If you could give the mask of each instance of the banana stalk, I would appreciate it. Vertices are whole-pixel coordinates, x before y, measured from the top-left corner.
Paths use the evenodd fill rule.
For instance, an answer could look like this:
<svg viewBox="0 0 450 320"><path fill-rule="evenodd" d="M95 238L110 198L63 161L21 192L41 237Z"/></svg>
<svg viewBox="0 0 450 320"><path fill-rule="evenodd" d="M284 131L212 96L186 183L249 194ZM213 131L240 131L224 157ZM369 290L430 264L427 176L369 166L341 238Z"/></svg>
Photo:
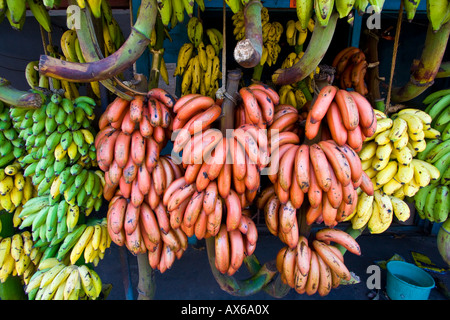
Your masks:
<svg viewBox="0 0 450 320"><path fill-rule="evenodd" d="M259 262L254 255L246 257L244 261L252 276L243 280L238 280L231 276L224 275L218 271L215 265L215 237L210 237L205 240L206 244L208 259L213 275L221 289L235 296L246 296L254 294L263 289L267 292L275 296L284 296L285 287L282 291L283 285L279 279L276 282L279 286L273 287L272 281L277 273L276 266L273 260L261 266ZM226 95L222 104L222 115L220 125L221 131L226 135L226 130L234 128L234 112L235 102ZM227 76L227 92L236 93L238 88L241 74L239 70L230 70Z"/></svg>
<svg viewBox="0 0 450 320"><path fill-rule="evenodd" d="M278 275L275 279L262 288L266 293L275 298L283 298L287 294L288 294L291 288L289 286L282 282L281 277ZM261 269L263 267L258 260L255 255L254 255L244 257L244 263L249 271L252 275L256 275ZM266 263L272 263L271 261Z"/></svg>
<svg viewBox="0 0 450 320"><path fill-rule="evenodd" d="M262 33L261 10L263 6L259 0L251 0L245 7L244 11L245 33L245 38L239 41L236 46L234 52L234 58L243 68L252 68L259 64L262 55L263 41Z"/></svg>
<svg viewBox="0 0 450 320"><path fill-rule="evenodd" d="M139 13L136 21L132 28L129 36L122 46L116 52L105 58L97 61L84 63L77 63L64 61L45 55L40 56L39 71L42 75L49 76L57 79L68 80L74 82L85 82L100 81L111 78L121 73L127 69L142 55L150 41L151 32L154 27L158 12L156 0L143 0L141 3Z"/></svg>
<svg viewBox="0 0 450 320"><path fill-rule="evenodd" d="M139 274L139 281L138 286L139 292L137 300L153 300L156 291L155 278L155 274L152 268L150 267L147 254L137 254L137 259Z"/></svg>
<svg viewBox="0 0 450 320"><path fill-rule="evenodd" d="M335 29L338 18L338 14L333 12L326 27L318 27L314 29L310 42L302 58L290 68L276 70L272 76L272 81L277 85L284 85L298 82L309 76L317 67L323 58L331 42Z"/></svg>
<svg viewBox="0 0 450 320"><path fill-rule="evenodd" d="M38 108L43 104L42 98L40 94L26 91L22 91L14 88L8 80L0 77L0 100L6 103L6 104L22 108Z"/></svg>
<svg viewBox="0 0 450 320"><path fill-rule="evenodd" d="M221 289L234 296L248 296L256 293L269 284L278 272L275 265L274 261L266 263L259 269L257 273L246 279L242 280L238 280L233 277L222 274L215 267L215 241L214 237L209 237L206 241L206 245L208 257L212 272Z"/></svg>
<svg viewBox="0 0 450 320"><path fill-rule="evenodd" d="M409 82L402 87L397 87L392 89L392 101L398 103L408 101L413 99L419 95L432 85L441 65L442 60L446 49L450 32L450 22L446 22L437 32L433 32L431 22L428 27L425 43L420 60L419 62L414 62L412 70L413 69Z"/></svg>
<svg viewBox="0 0 450 320"><path fill-rule="evenodd" d="M155 25L155 29L157 34L157 41L154 47L151 51L152 55L152 65L149 76L149 90L158 87L158 84L160 76L160 71L161 63L164 51L163 49L164 35L165 34L164 30L164 26L161 19L158 18Z"/></svg>
<svg viewBox="0 0 450 320"><path fill-rule="evenodd" d="M88 7L84 8L86 9L81 9L79 17L80 28L76 28L77 36L83 56L87 62L93 62L104 58L100 48L95 35L95 29L91 18L87 11ZM101 84L107 89L115 95L120 97L128 101L132 100L132 97L116 87L112 79L101 80Z"/></svg>

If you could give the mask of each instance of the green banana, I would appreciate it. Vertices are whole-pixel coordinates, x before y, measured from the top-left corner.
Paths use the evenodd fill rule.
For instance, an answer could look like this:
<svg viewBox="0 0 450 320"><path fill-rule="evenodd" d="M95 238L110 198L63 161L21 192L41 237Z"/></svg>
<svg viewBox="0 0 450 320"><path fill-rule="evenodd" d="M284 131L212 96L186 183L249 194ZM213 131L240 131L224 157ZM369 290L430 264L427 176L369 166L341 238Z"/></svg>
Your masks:
<svg viewBox="0 0 450 320"><path fill-rule="evenodd" d="M310 0L297 0L296 3L296 11L299 22L302 29L306 31L308 24L314 13L314 2Z"/></svg>
<svg viewBox="0 0 450 320"><path fill-rule="evenodd" d="M417 159L421 160L425 160L425 159L428 154L432 149L443 141L444 140L438 139L433 139L431 140L427 140L426 147L423 151L419 152L416 156Z"/></svg>
<svg viewBox="0 0 450 320"><path fill-rule="evenodd" d="M448 195L449 191L449 187L445 185L439 185L436 189L435 204L433 210L433 214L434 220L436 223L440 223L445 221L448 217L448 215L450 208L450 198Z"/></svg>
<svg viewBox="0 0 450 320"><path fill-rule="evenodd" d="M422 102L423 104L428 105L435 101L437 101L442 97L450 94L450 89L443 89L434 92L425 97L423 101Z"/></svg>
<svg viewBox="0 0 450 320"><path fill-rule="evenodd" d="M435 200L437 192L437 187L435 187L430 190L427 195L425 205L423 210L427 219L431 221L432 222L434 222L434 215L433 213L435 204Z"/></svg>
<svg viewBox="0 0 450 320"><path fill-rule="evenodd" d="M8 9L10 12L11 21L16 24L19 24L24 17L26 12L26 0L6 0L7 5Z"/></svg>
<svg viewBox="0 0 450 320"><path fill-rule="evenodd" d="M64 258L70 249L75 245L79 238L83 233L87 226L84 224L75 227L75 229L67 235L59 248L57 253L56 258L60 261Z"/></svg>
<svg viewBox="0 0 450 320"><path fill-rule="evenodd" d="M447 0L428 0L426 1L427 5L427 16L430 23L434 32L438 31L441 27L447 15L447 11L449 3L449 1Z"/></svg>
<svg viewBox="0 0 450 320"><path fill-rule="evenodd" d="M52 205L47 216L45 224L46 228L46 238L49 240L53 239L54 235L56 234L57 224L57 214L58 206L56 205Z"/></svg>
<svg viewBox="0 0 450 320"><path fill-rule="evenodd" d="M327 25L333 11L334 7L334 0L314 0L314 4L315 14L319 25L321 26L325 26Z"/></svg>
<svg viewBox="0 0 450 320"><path fill-rule="evenodd" d="M354 6L359 15L361 15L362 16L366 11L368 4L369 6L369 1L367 0L356 0Z"/></svg>
<svg viewBox="0 0 450 320"><path fill-rule="evenodd" d="M39 62L37 61L31 61L26 65L25 72L25 77L27 82L30 87L30 88L34 88L38 86L39 84L39 76L38 71L34 68L39 66ZM30 1L34 1L32 0L27 0ZM18 108L13 108L16 109Z"/></svg>
<svg viewBox="0 0 450 320"><path fill-rule="evenodd" d="M424 210L426 203L427 198L429 191L430 191L437 186L437 183L434 183L419 189L419 190L414 196L414 203L416 208L418 212L424 215Z"/></svg>
<svg viewBox="0 0 450 320"><path fill-rule="evenodd" d="M376 14L377 13L381 13L382 9L384 5L385 0L369 0L370 5L372 6Z"/></svg>
<svg viewBox="0 0 450 320"><path fill-rule="evenodd" d="M441 136L442 140L449 140L450 138L450 123L448 123L445 127L445 128L442 132Z"/></svg>
<svg viewBox="0 0 450 320"><path fill-rule="evenodd" d="M448 168L446 169L445 170L442 174L441 178L441 182L446 185L449 185L450 183L450 167L446 167Z"/></svg>
<svg viewBox="0 0 450 320"><path fill-rule="evenodd" d="M445 126L446 124L450 122L450 105L440 113L437 117L434 122L434 126L437 127Z"/></svg>
<svg viewBox="0 0 450 320"><path fill-rule="evenodd" d="M43 0L26 0L27 3L32 13L35 18L45 31L50 32L51 32L51 21L50 16L45 6L42 1Z"/></svg>
<svg viewBox="0 0 450 320"><path fill-rule="evenodd" d="M336 10L339 14L339 17L342 18L347 17L351 10L352 10L355 3L355 0L335 0L335 4Z"/></svg>
<svg viewBox="0 0 450 320"><path fill-rule="evenodd" d="M403 5L406 13L406 17L409 23L410 22L413 20L413 19L416 13L417 8L420 2L420 0L401 0L403 1Z"/></svg>
<svg viewBox="0 0 450 320"><path fill-rule="evenodd" d="M447 153L450 152L450 140L447 140L442 142L436 146L429 152L425 158L425 161L432 163L433 163L442 156Z"/></svg>
<svg viewBox="0 0 450 320"><path fill-rule="evenodd" d="M448 95L446 95L441 98L432 106L428 112L428 113L431 117L433 120L438 117L439 114L449 105L450 105L450 94Z"/></svg>

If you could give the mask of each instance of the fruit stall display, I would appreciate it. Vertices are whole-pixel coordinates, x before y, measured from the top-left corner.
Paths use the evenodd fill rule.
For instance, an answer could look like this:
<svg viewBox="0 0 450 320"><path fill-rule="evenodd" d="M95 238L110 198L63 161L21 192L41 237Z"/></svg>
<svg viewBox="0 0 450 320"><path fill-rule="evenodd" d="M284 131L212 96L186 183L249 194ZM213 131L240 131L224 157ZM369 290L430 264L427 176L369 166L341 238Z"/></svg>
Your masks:
<svg viewBox="0 0 450 320"><path fill-rule="evenodd" d="M270 14L278 7L258 0L228 0L223 3L226 30L207 23L208 0L141 0L129 36L124 35L107 0L0 0L0 16L7 19L12 29L21 31L28 9L40 25L45 52L38 61L30 61L23 71L29 90L19 90L6 78L0 78L0 283L2 299L56 300L107 299L107 287L95 270L112 245L126 248L139 261L139 299L151 299L155 270L162 274L178 262L188 248L190 238L205 240L209 263L215 280L231 294L248 295L263 290L278 298L291 289L300 294L325 296L336 287L353 279L344 254L362 255L357 239L364 231L375 235L385 232L394 223L410 220L413 207L420 219L442 224L438 237L438 249L445 261L449 262L450 89L433 89L434 79L448 77L448 62L443 60L450 31L450 4L447 0L426 1L428 29L422 55L413 65L410 79L403 87L391 87L386 105L375 105L369 74L377 65L367 59L368 52L354 46L342 47L330 61L324 61L340 19L350 24L371 6L375 13L382 13L384 0L298 0L283 9L291 14L286 21L278 21ZM255 255L259 232L267 232L285 244L269 261L261 263ZM67 14L67 26L58 42L53 37L50 10L64 10L68 4L78 7L76 18ZM160 80L170 83L165 44L177 47L174 93L159 86ZM399 15L413 21L419 1L400 1ZM137 73L134 67L144 53L152 56L148 76ZM171 31L178 25L184 25L186 43L172 43ZM238 280L233 277L240 268L247 268L252 277ZM409 102L429 89L420 104ZM131 77L125 71L133 69Z"/></svg>

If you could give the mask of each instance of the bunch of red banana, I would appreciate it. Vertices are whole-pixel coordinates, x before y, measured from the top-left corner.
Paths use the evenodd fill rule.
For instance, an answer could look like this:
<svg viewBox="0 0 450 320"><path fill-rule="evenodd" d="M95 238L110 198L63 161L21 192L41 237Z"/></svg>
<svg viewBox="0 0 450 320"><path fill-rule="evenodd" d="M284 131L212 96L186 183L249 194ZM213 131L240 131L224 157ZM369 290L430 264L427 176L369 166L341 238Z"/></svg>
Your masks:
<svg viewBox="0 0 450 320"><path fill-rule="evenodd" d="M125 245L128 250L133 254L148 254L149 263L152 268L160 270L162 273L171 267L176 259L179 259L187 248L188 240L186 235L180 228L175 229L170 226L169 219L165 208L161 203L154 209L151 208L147 198L137 207L136 207L126 198L119 194L111 198L107 215L109 233L113 242L119 246Z"/></svg>
<svg viewBox="0 0 450 320"><path fill-rule="evenodd" d="M237 104L235 114L235 123L236 127L246 123L249 124L253 124L262 129L268 128L274 122L275 108L279 103L279 96L277 92L270 87L262 83L253 83L247 87L243 87L239 90L240 98L241 98L240 103Z"/></svg>
<svg viewBox="0 0 450 320"><path fill-rule="evenodd" d="M221 197L216 180L211 181L204 190L199 191L195 182L187 183L185 177L180 177L169 186L163 195L163 203L167 208L169 224L175 230L181 229L188 237L194 236L199 240L215 236L216 250L216 266L219 271L231 275L238 270L243 261L245 254L251 255L255 250L258 234L255 224L249 215L250 211L242 209L240 198L234 190L230 189L226 197Z"/></svg>
<svg viewBox="0 0 450 320"><path fill-rule="evenodd" d="M365 55L359 48L353 47L347 47L339 52L335 57L332 63L332 67L336 68L335 76L339 83L341 89L353 88L357 92L363 95L367 95L368 91L365 81L365 77L368 66Z"/></svg>
<svg viewBox="0 0 450 320"><path fill-rule="evenodd" d="M131 188L124 188L121 184L110 201L107 214L108 230L113 242L120 246L125 245L132 254L148 253L150 263L152 267L163 272L172 266L175 257L180 258L187 246L187 236L184 231L171 225L166 205L163 200L164 193L173 182L182 177L184 173L181 165L177 165L169 156L165 155L159 158L156 165L150 174L145 174L133 180Z"/></svg>
<svg viewBox="0 0 450 320"><path fill-rule="evenodd" d="M109 104L99 121L99 132L96 137L95 142L99 167L105 174L106 184L104 190L104 196L107 201L111 200L118 187L126 198L133 192L133 185L138 183L141 190L147 190L149 185L149 178L154 168L166 164L159 161L161 151L171 136L173 114L171 110L176 100L163 89L157 88L149 91L146 97L137 95L132 101L127 101L119 97Z"/></svg>
<svg viewBox="0 0 450 320"><path fill-rule="evenodd" d="M173 108L175 115L173 122L173 131L176 135L174 142L173 150L177 153L183 150L186 145L193 135L203 132L209 129L214 122L218 119L221 114L221 106L211 97L198 94L188 94L178 99Z"/></svg>
<svg viewBox="0 0 450 320"><path fill-rule="evenodd" d="M305 236L299 236L299 241L297 246L293 248L287 246L282 248L277 254L276 263L277 269L280 273L282 281L286 284L295 289L296 293L311 295L317 293L321 296L326 296L330 292L332 288L337 288L340 284L341 280L351 280L351 275L345 264L343 255L339 250L332 242L341 245L350 252L357 255L361 254L360 248L357 242L347 232L334 228L325 228L318 231L315 235L315 239L310 244Z"/></svg>
<svg viewBox="0 0 450 320"><path fill-rule="evenodd" d="M334 86L329 85L322 88L317 97L308 114L305 125L305 138L313 140L318 134L321 127L326 136L330 137L340 146L347 144L357 152L361 149L363 141L367 138L372 137L376 130L377 124L375 113L369 101L362 95L354 91L348 91L344 89L340 89ZM326 126L321 126L322 120L326 120Z"/></svg>
<svg viewBox="0 0 450 320"><path fill-rule="evenodd" d="M300 209L306 197L309 203L307 214L307 224L323 222L327 226L332 227L342 221L354 211L357 200L357 188L359 187L368 194L373 194L373 185L370 179L362 169L361 162L357 153L347 145L339 146L332 140L325 140L311 145L290 143L282 145L271 157L271 164L269 178L274 185L269 188L270 192L262 192L257 201L258 207L269 211L266 215L266 223L270 222L269 230L278 235L280 229L287 231L287 228L281 228L282 224L280 218L287 208ZM295 215L283 215L283 218L289 218L288 225L293 226L296 220ZM273 199L269 203L270 193ZM279 158L278 166L274 165Z"/></svg>

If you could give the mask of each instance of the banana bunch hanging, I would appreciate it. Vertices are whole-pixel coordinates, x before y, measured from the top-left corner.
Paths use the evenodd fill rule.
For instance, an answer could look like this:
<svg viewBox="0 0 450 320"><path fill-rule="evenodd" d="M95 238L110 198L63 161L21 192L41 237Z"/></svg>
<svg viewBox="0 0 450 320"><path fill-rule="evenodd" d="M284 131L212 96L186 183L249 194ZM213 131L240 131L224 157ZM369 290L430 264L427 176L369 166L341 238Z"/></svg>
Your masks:
<svg viewBox="0 0 450 320"><path fill-rule="evenodd" d="M166 27L170 25L170 28L174 28L178 23L183 23L186 15L190 18L192 18L194 14L194 9L195 3L197 4L199 9L203 12L205 8L204 0L158 0L158 10L163 23Z"/></svg>
<svg viewBox="0 0 450 320"><path fill-rule="evenodd" d="M219 81L222 76L219 54L223 46L223 38L221 32L215 28L204 29L201 21L196 17L191 17L187 26L187 32L190 42L183 44L179 51L176 68L173 76L180 76L182 80L181 85L181 95L185 95L191 93L199 93L206 96L214 97L219 87Z"/></svg>
<svg viewBox="0 0 450 320"><path fill-rule="evenodd" d="M32 14L43 29L47 32L51 32L51 21L50 16L46 7L42 0L2 0L0 3L0 22L6 17L10 24L13 29L18 31L22 30L25 22L26 16L26 11L28 7Z"/></svg>

